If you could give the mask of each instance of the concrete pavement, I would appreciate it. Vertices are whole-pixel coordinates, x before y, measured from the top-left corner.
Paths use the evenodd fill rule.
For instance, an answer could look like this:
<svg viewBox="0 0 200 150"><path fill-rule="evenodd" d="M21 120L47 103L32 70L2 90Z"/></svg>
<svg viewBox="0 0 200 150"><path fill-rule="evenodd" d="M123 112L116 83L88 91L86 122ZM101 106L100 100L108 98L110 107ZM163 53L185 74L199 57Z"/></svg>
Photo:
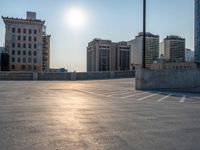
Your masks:
<svg viewBox="0 0 200 150"><path fill-rule="evenodd" d="M0 82L0 150L71 150L80 149L87 150L87 149L124 150L199 150L200 144L200 94L196 93L180 93L152 91L136 91L134 88L134 79L121 79L119 80L111 80L62 82L60 81L49 82L27 81L20 82L14 81L4 81Z"/></svg>

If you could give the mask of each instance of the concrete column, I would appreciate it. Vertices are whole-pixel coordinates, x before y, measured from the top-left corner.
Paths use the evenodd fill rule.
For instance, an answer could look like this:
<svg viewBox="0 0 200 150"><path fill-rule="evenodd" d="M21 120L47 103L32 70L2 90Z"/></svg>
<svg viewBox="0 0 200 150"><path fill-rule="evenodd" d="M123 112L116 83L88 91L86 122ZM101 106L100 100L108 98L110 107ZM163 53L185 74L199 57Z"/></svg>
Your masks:
<svg viewBox="0 0 200 150"><path fill-rule="evenodd" d="M142 88L142 86L144 78L143 75L144 77L144 70L141 66L137 66L135 69L135 78L136 76L135 81L135 87L137 90L141 90Z"/></svg>
<svg viewBox="0 0 200 150"><path fill-rule="evenodd" d="M76 72L72 72L71 75L71 80L76 80Z"/></svg>
<svg viewBox="0 0 200 150"><path fill-rule="evenodd" d="M115 73L116 72L112 71L110 73L110 78L113 79L115 78Z"/></svg>
<svg viewBox="0 0 200 150"><path fill-rule="evenodd" d="M37 72L33 72L33 79L34 81L38 80L38 73Z"/></svg>

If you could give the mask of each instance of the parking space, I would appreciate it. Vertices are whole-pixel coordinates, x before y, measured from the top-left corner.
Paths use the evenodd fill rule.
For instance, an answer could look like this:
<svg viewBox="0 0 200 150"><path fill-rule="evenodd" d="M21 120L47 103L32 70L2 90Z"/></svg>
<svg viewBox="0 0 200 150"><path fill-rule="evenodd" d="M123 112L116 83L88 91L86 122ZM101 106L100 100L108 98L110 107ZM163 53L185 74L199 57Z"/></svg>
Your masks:
<svg viewBox="0 0 200 150"><path fill-rule="evenodd" d="M151 91L138 91L134 89L135 79L118 79L116 80L80 81L44 81L40 82L36 81L2 81L0 84L0 150L42 150L46 149L50 150L79 149L91 149L138 150L154 150L158 149L165 150L186 150L190 149L195 150L199 150L200 144L200 93L190 93Z"/></svg>

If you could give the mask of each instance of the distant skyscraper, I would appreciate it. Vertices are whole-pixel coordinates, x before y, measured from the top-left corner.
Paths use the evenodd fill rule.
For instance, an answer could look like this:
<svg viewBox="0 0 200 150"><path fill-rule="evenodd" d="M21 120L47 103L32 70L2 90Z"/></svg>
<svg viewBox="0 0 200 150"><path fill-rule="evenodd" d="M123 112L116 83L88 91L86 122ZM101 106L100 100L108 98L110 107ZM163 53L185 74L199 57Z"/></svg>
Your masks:
<svg viewBox="0 0 200 150"><path fill-rule="evenodd" d="M159 58L159 36L151 33L146 33L146 52L145 61L148 68L148 65L153 63L153 62ZM131 47L131 63L133 66L137 65L141 65L142 63L143 47L142 49L143 33L139 33L139 35L135 37L135 39L128 42L128 46L129 44Z"/></svg>
<svg viewBox="0 0 200 150"><path fill-rule="evenodd" d="M49 59L45 59L50 57L45 55L49 55L49 47L50 37L47 36L45 30L44 21L36 19L36 13L34 12L27 12L27 16L26 19L16 18L2 17L3 21L4 21L6 30L5 39L5 52L9 54L10 58L10 67L9 65L10 71L45 71L45 69L47 69L49 63ZM45 37L46 39L47 37L48 44L43 42Z"/></svg>
<svg viewBox="0 0 200 150"><path fill-rule="evenodd" d="M87 71L115 71L130 70L130 46L127 45L127 42L123 42L115 43L109 40L95 39L89 43L87 49Z"/></svg>
<svg viewBox="0 0 200 150"><path fill-rule="evenodd" d="M159 48L159 58L163 59L164 57L164 41L160 43Z"/></svg>
<svg viewBox="0 0 200 150"><path fill-rule="evenodd" d="M190 50L192 49L187 49L186 47L185 52L185 61L188 62L194 62L194 51Z"/></svg>
<svg viewBox="0 0 200 150"><path fill-rule="evenodd" d="M200 0L195 0L195 62L200 64Z"/></svg>
<svg viewBox="0 0 200 150"><path fill-rule="evenodd" d="M185 39L182 38L178 36L167 36L164 40L164 57L166 61L173 62L184 62L185 60Z"/></svg>
<svg viewBox="0 0 200 150"><path fill-rule="evenodd" d="M112 54L111 58L112 60L110 61L114 63L112 65L111 63L112 70L122 71L125 70L130 70L130 57L131 49L127 42L119 42L117 43L113 43L112 46ZM114 69L113 67L114 65Z"/></svg>
<svg viewBox="0 0 200 150"><path fill-rule="evenodd" d="M5 50L5 48L4 47L0 47L0 53L4 52Z"/></svg>

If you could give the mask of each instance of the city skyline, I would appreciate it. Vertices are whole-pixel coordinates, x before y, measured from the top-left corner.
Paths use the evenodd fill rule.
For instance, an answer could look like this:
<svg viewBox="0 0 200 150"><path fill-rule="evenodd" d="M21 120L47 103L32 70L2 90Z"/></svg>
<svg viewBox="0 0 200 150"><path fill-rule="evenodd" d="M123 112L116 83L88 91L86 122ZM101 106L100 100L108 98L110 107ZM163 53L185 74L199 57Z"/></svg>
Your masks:
<svg viewBox="0 0 200 150"><path fill-rule="evenodd" d="M1 0L1 9L0 14L3 16L16 17L21 18L21 17L25 18L24 13L26 11L33 11L37 12L37 18L40 19L45 20L48 27L47 32L51 33L52 37L51 48L51 68L57 68L64 67L72 71L74 70L79 71L86 71L86 48L88 42L95 38L109 39L115 42L132 40L138 33L142 31L142 0L127 0L122 2L111 0L109 2L105 0L101 1L94 1L90 0L80 1L71 1L73 0L54 2L56 1L49 1L48 3L37 1L26 2L25 0L12 2L10 1ZM190 0L173 1L169 0L166 2L154 0L149 0L147 4L147 31L160 35L160 42L168 35L178 35L186 39L186 47L194 50L194 2ZM83 10L86 14L88 18L85 26L80 29L71 29L66 23L66 13L72 8L78 8ZM5 28L2 20L0 26L0 44L3 45ZM46 5L48 5L48 9L46 9Z"/></svg>

